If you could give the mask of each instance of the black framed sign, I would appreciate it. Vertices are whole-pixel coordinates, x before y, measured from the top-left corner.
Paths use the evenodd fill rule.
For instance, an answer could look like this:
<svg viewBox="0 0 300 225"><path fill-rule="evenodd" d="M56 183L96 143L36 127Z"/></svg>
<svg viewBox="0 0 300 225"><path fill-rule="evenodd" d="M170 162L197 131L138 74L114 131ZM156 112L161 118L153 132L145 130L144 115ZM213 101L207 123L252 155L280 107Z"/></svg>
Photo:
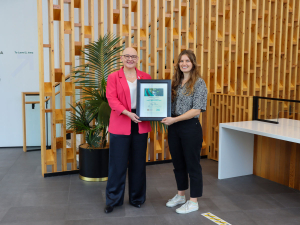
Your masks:
<svg viewBox="0 0 300 225"><path fill-rule="evenodd" d="M163 118L171 116L171 80L153 80L141 79L137 81L137 98L136 113L139 117L141 121L161 121Z"/></svg>

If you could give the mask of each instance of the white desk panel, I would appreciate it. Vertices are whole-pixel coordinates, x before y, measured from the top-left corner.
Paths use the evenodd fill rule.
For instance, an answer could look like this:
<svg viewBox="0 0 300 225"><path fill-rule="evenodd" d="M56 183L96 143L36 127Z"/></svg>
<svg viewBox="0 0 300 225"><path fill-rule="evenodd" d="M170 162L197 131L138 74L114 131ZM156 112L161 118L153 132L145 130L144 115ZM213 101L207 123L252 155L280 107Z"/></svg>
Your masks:
<svg viewBox="0 0 300 225"><path fill-rule="evenodd" d="M282 118L278 120L280 124L274 124L265 122L257 121L246 121L240 122L222 123L220 124L220 128L222 127L239 131L265 136L273 138L292 142L296 143L300 143L300 121L296 120Z"/></svg>
<svg viewBox="0 0 300 225"><path fill-rule="evenodd" d="M258 121L249 121L226 123L221 123L219 126L219 159L218 178L223 179L253 174L253 164L254 142L254 134L296 143L300 143L300 121L282 118L278 120L280 124L275 124Z"/></svg>

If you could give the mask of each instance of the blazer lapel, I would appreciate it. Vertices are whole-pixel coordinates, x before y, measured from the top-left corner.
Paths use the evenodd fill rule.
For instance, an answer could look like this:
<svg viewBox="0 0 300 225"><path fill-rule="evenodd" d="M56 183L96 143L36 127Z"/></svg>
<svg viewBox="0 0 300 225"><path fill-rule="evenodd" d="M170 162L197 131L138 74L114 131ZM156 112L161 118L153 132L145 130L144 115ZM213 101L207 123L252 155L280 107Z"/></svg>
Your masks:
<svg viewBox="0 0 300 225"><path fill-rule="evenodd" d="M120 82L123 88L125 95L128 108L128 110L131 110L131 103L130 92L126 77L125 76L123 69L123 66L119 71L118 73L119 75Z"/></svg>
<svg viewBox="0 0 300 225"><path fill-rule="evenodd" d="M131 110L131 103L130 90L128 85L127 80L124 73L123 68L123 66L118 72L121 84L123 88L125 94L127 105L129 110ZM137 77L138 80L143 79L144 79L144 77L141 71L136 68L134 69L136 69Z"/></svg>
<svg viewBox="0 0 300 225"><path fill-rule="evenodd" d="M138 81L139 79L143 79L143 75L142 75L141 71L136 68L137 77Z"/></svg>

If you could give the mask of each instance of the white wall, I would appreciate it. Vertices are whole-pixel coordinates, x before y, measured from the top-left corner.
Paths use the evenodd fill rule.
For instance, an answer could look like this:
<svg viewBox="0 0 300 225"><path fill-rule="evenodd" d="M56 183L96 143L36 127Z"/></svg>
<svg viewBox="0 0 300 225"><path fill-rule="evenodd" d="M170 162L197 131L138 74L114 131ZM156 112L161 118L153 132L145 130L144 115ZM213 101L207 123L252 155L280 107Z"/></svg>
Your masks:
<svg viewBox="0 0 300 225"><path fill-rule="evenodd" d="M38 52L37 13L36 0L18 0L10 1L0 0L0 51L4 52L0 56L0 101L1 105L0 116L0 147L13 146L22 146L23 137L22 130L22 109L21 92L27 92L31 91L35 92L39 90L38 61ZM35 135L39 136L39 130L31 130L31 135ZM16 54L16 52L27 52L27 54ZM28 54L28 52L33 52L33 54Z"/></svg>
<svg viewBox="0 0 300 225"><path fill-rule="evenodd" d="M37 21L37 4L36 0L15 0L11 1L5 0L0 0L0 53L3 52L0 56L0 102L1 106L0 115L0 147L23 146L22 112L22 103L21 92L39 92L38 40ZM38 104L33 111L30 105L26 106L27 132L27 146L40 146L40 133L39 106ZM48 43L47 6L47 0L43 0L44 44ZM55 21L54 25L55 31L55 67L59 68L58 30L58 22ZM48 49L44 47L44 58L45 62L44 66L45 78L45 82L49 82ZM95 40L97 40L98 34L98 1L95 0ZM85 25L87 25L88 17L88 8L85 0ZM68 38L65 34L65 50L68 54ZM56 106L59 107L59 96L56 97ZM68 10L65 10L65 21L68 17ZM78 13L75 9L75 22L78 18ZM60 137L60 130L57 125L57 136ZM69 62L69 55L66 54L65 62ZM70 72L70 68L66 67L66 74ZM27 52L27 54L20 54L17 52ZM105 0L104 13L107 7ZM76 56L77 61L75 66L79 65L78 60ZM57 4L57 0L54 0L54 4ZM106 23L104 30L107 30ZM33 52L33 54L28 54L28 52ZM76 34L79 30L75 30ZM30 96L27 101L30 101Z"/></svg>
<svg viewBox="0 0 300 225"><path fill-rule="evenodd" d="M38 52L37 10L37 4L36 0L14 0L12 1L0 0L0 53L3 52L0 56L0 102L1 106L0 115L0 147L23 146L22 112L22 101L21 92L39 92L39 75ZM41 142L40 133L39 104L33 110L30 105L26 105L27 137L27 146L39 146ZM49 43L47 17L48 17L47 0L43 0L43 18L44 26L43 43ZM59 69L58 29L58 22L54 21L54 27L55 33L54 37L55 47L55 67ZM49 49L44 48L44 62L45 82L49 82ZM97 0L95 0L95 41L97 38L98 28L97 24L98 12ZM66 56L65 61L69 61L69 54L68 35L65 35ZM85 25L87 25L88 17L88 8L85 4ZM27 97L26 101L37 101L38 97ZM78 9L75 9L75 21L78 20ZM59 108L59 96L56 97L56 107ZM60 128L57 124L57 136L60 137ZM65 8L65 21L68 17L68 10ZM51 144L51 132L49 132L48 140ZM66 67L66 74L68 74L71 68ZM79 65L78 61L79 57L76 57L76 66ZM75 30L77 38L79 30ZM66 102L68 108L69 98ZM54 0L54 4L57 4L57 0ZM33 55L28 53L33 51Z"/></svg>

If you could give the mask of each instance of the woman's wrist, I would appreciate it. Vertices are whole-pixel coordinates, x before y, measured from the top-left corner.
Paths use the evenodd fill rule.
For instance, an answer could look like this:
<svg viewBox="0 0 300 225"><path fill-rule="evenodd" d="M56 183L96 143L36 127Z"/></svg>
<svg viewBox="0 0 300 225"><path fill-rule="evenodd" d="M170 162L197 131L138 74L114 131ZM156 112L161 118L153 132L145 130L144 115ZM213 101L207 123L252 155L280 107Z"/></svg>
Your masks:
<svg viewBox="0 0 300 225"><path fill-rule="evenodd" d="M123 114L127 116L128 116L130 112L127 110L125 110L121 113Z"/></svg>
<svg viewBox="0 0 300 225"><path fill-rule="evenodd" d="M179 122L178 118L180 117L173 117L174 121L174 123L175 123Z"/></svg>

